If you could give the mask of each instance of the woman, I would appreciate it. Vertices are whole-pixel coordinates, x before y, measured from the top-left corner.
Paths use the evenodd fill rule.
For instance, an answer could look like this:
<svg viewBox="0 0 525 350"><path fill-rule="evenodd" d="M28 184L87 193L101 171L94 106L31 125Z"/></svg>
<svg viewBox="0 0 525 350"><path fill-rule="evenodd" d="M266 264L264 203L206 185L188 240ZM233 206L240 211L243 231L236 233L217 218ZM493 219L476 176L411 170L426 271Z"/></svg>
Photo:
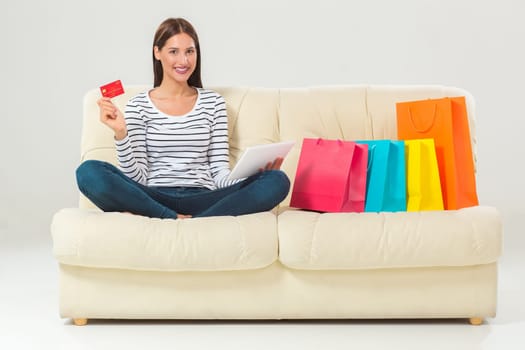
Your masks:
<svg viewBox="0 0 525 350"><path fill-rule="evenodd" d="M285 198L289 191L290 183L286 175L279 169L283 159L277 159L260 172L243 180L228 180L229 173L228 128L225 102L222 96L211 90L203 89L200 74L201 53L197 34L189 22L180 18L164 20L156 32L153 45L154 88L130 99L123 115L108 98L99 98L100 120L114 131L119 168L106 162L91 160L83 162L76 171L77 181L80 191L103 211L118 211L159 218L181 218L223 215L240 215L270 210Z"/></svg>

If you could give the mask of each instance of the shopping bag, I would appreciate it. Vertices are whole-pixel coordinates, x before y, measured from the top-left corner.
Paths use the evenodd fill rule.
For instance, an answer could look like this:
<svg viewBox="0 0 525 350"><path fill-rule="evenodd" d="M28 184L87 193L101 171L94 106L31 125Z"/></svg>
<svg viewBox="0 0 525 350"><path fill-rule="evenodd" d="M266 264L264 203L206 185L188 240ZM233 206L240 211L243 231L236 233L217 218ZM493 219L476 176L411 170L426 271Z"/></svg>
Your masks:
<svg viewBox="0 0 525 350"><path fill-rule="evenodd" d="M407 179L407 211L443 210L443 199L441 189L440 179L434 141L433 139L423 139L421 140L405 140L406 173Z"/></svg>
<svg viewBox="0 0 525 350"><path fill-rule="evenodd" d="M357 141L359 144L368 144L368 158L367 187L365 205L365 211L370 212L391 211L389 212L402 211L406 211L406 181L405 148L404 141L380 140L371 140L369 141Z"/></svg>
<svg viewBox="0 0 525 350"><path fill-rule="evenodd" d="M325 212L363 212L366 194L367 159L368 155L367 145L357 143L350 141L306 138L303 141L290 202L290 206L309 210Z"/></svg>
<svg viewBox="0 0 525 350"><path fill-rule="evenodd" d="M470 134L466 106L464 97L433 99L396 103L397 117L398 139L402 140L430 138L434 139L439 169L444 205L445 209L456 209L478 205L478 201Z"/></svg>

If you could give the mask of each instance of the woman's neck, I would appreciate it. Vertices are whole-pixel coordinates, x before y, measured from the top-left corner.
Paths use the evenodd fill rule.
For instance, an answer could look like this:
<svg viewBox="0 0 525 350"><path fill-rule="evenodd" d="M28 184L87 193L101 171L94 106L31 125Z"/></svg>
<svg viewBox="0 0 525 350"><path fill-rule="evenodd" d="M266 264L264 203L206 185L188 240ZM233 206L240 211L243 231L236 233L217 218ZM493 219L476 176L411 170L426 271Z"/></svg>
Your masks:
<svg viewBox="0 0 525 350"><path fill-rule="evenodd" d="M195 94L195 89L191 87L186 83L181 83L173 82L168 80L164 80L156 89L158 94L165 97L170 96L186 96Z"/></svg>

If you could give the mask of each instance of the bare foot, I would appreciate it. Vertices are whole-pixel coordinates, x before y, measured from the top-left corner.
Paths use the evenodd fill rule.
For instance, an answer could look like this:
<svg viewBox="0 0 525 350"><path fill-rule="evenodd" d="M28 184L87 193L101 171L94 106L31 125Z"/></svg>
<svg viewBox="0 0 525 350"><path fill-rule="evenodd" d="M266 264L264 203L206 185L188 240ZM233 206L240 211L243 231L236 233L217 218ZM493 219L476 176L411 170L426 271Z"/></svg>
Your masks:
<svg viewBox="0 0 525 350"><path fill-rule="evenodd" d="M177 214L177 219L184 219L193 217L191 215ZM121 213L133 215L137 215L130 212L126 211L125 211L123 212L121 212Z"/></svg>

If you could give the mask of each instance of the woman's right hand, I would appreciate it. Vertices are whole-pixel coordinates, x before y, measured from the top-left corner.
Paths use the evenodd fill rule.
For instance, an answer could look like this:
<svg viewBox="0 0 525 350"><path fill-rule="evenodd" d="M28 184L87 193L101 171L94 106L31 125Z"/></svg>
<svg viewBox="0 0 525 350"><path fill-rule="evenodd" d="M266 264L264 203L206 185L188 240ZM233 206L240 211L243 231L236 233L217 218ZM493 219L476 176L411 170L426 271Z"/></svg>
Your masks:
<svg viewBox="0 0 525 350"><path fill-rule="evenodd" d="M126 122L122 113L112 102L110 98L102 97L97 102L100 112L100 121L109 127L114 131L115 135L115 139L122 140L126 136L127 132Z"/></svg>

